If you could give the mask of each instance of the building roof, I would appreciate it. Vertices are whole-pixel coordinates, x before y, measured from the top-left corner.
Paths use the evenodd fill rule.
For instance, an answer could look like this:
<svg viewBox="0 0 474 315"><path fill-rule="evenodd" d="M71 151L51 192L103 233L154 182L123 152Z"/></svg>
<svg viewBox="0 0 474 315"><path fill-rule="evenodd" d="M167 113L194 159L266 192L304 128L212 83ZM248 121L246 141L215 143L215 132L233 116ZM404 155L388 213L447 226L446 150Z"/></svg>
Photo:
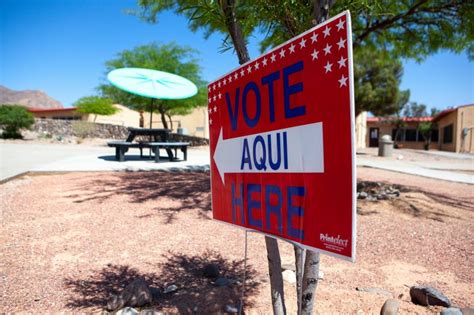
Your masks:
<svg viewBox="0 0 474 315"><path fill-rule="evenodd" d="M426 117L399 117L401 118L393 117L369 117L367 118L367 122L375 122L390 121L394 121L398 119L399 119L405 122L427 122L432 121L433 118L428 116L424 116Z"/></svg>
<svg viewBox="0 0 474 315"><path fill-rule="evenodd" d="M78 108L74 107L69 107L71 108L28 108L28 111L34 113L53 112L71 112L76 110Z"/></svg>
<svg viewBox="0 0 474 315"><path fill-rule="evenodd" d="M433 117L433 121L437 121L443 117L455 111L457 111L457 109L465 107L474 106L474 104L465 104L467 105L463 105L456 107L452 108L448 108L448 109L442 111L435 116Z"/></svg>

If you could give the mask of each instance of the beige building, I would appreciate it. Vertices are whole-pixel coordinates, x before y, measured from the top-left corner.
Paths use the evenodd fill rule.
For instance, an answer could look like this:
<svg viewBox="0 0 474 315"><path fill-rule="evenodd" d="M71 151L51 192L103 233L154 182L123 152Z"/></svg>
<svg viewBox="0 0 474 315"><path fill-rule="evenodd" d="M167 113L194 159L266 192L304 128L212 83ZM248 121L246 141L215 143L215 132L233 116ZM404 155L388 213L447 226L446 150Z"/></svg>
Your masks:
<svg viewBox="0 0 474 315"><path fill-rule="evenodd" d="M474 153L474 103L445 110L440 113L433 118L433 122L436 123L439 133L438 150L457 152L460 153Z"/></svg>
<svg viewBox="0 0 474 315"><path fill-rule="evenodd" d="M420 150L424 149L425 140L418 129L419 124L423 122L430 122L433 117L401 117L402 126L397 129L397 119L392 117L367 117L367 128L368 132L365 139L367 147L378 147L380 138L385 135L389 135L394 141L397 148L419 149ZM431 137L430 149L434 149L437 148L438 136L437 130L433 130Z"/></svg>
<svg viewBox="0 0 474 315"><path fill-rule="evenodd" d="M368 147L378 147L379 139L386 134L391 136L398 148L424 149L424 139L418 130L419 123L432 121L436 127L432 132L430 149L436 149L445 151L474 153L474 103L446 110L433 117L402 117L403 127L397 129L394 118L367 117L367 112L362 112L356 117L355 124L356 131L355 140L357 149ZM150 113L146 112L141 114L124 106L116 104L120 111L114 115L106 116L77 113L76 108L46 109L28 109L38 118L77 120L83 120L100 123L119 125L130 127L142 127L149 128ZM191 114L183 116L176 115L171 117L173 131L198 137L209 138L208 115L206 107L199 107L194 109ZM159 113L154 113L152 124L153 128L164 128ZM140 123L142 114L142 123Z"/></svg>
<svg viewBox="0 0 474 315"><path fill-rule="evenodd" d="M120 125L130 127L139 127L140 121L140 113L134 110L129 109L129 108L119 104L116 104L113 106L119 109L119 111L113 115L106 116L102 115L92 115L94 114L85 115L84 120L92 122L107 124Z"/></svg>
<svg viewBox="0 0 474 315"><path fill-rule="evenodd" d="M129 108L119 104L114 104L119 110L116 114L108 116L78 113L76 107L66 108L49 109L35 108L29 108L29 110L36 118L68 120L81 120L99 123L119 125L129 127L142 127L149 128L150 124L150 115L147 111L141 114L137 111L129 109ZM209 138L208 117L206 107L200 107L194 109L192 113L183 116L177 115L171 117L173 124L172 128L174 132L179 132L198 137ZM152 118L152 124L153 128L163 128L160 113L153 113ZM140 121L142 115L142 124Z"/></svg>
<svg viewBox="0 0 474 315"><path fill-rule="evenodd" d="M85 114L77 112L77 107L65 108L46 109L38 108L29 108L28 110L37 118L48 119L71 120L80 120L108 124L120 125L130 127L139 127L140 114L137 112L119 104L113 105L120 110L113 115L107 116L103 115Z"/></svg>
<svg viewBox="0 0 474 315"><path fill-rule="evenodd" d="M70 108L54 108L50 109L38 108L28 108L28 111L32 113L35 118L48 119L74 120L82 120L83 114L77 112L75 107Z"/></svg>
<svg viewBox="0 0 474 315"><path fill-rule="evenodd" d="M395 142L396 146L400 148L423 149L425 141L418 129L419 124L423 122L432 122L434 126L431 137L430 149L463 153L474 153L474 103L445 110L434 117L402 117L403 125L401 128L397 128L395 118L371 117L367 117L367 125L366 146L371 147L377 147L379 143L379 139L384 135L390 135Z"/></svg>
<svg viewBox="0 0 474 315"><path fill-rule="evenodd" d="M209 138L208 112L206 107L197 107L190 114L182 116L183 115L176 115L171 117L172 122L173 126L172 125L173 132L178 132L178 128L180 128L179 132L181 132L188 135L205 138ZM152 120L152 128L163 128L163 124L159 113L153 113ZM150 119L149 112L144 113L144 127L148 128L150 124L149 121ZM171 129L171 125L167 127ZM167 120L169 124L169 120L167 119Z"/></svg>

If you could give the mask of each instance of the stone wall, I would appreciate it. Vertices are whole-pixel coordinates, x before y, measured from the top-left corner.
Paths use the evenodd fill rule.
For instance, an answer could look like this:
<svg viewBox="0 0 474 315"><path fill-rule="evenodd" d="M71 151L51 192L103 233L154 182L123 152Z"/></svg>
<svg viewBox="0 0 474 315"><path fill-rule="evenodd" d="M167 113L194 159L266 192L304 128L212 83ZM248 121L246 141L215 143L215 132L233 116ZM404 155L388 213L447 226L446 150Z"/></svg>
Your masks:
<svg viewBox="0 0 474 315"><path fill-rule="evenodd" d="M128 134L127 127L117 125L93 123L77 120L64 120L42 119L35 119L35 123L32 128L32 130L40 135L55 137L61 137L98 138L106 139L125 140ZM197 137L172 133L170 136L170 141L181 142L190 142L192 146L207 145L209 144L208 139Z"/></svg>
<svg viewBox="0 0 474 315"><path fill-rule="evenodd" d="M93 138L116 139L125 139L128 133L126 127L117 125L99 124L78 120L65 120L43 119L35 119L35 123L31 130L43 135L49 135L55 137L69 137L73 136L83 138Z"/></svg>
<svg viewBox="0 0 474 315"><path fill-rule="evenodd" d="M170 141L177 142L187 142L191 143L191 146L196 146L207 145L209 144L209 140L205 138L198 137L173 133L170 136Z"/></svg>

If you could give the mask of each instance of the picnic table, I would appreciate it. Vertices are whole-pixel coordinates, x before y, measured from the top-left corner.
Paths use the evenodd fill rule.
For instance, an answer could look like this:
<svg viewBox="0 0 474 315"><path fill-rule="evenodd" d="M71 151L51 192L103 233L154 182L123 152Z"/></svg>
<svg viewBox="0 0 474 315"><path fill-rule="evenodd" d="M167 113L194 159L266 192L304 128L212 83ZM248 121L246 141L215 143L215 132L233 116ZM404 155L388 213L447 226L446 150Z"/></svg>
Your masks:
<svg viewBox="0 0 474 315"><path fill-rule="evenodd" d="M131 148L136 148L140 149L140 157L143 158L143 148L149 148L154 154L155 162L159 162L161 160L160 149L164 149L166 150L169 161L179 161L176 154L179 148L183 153L183 160L187 161L187 148L190 144L187 142L169 142L169 135L172 130L159 128L137 128L129 127L128 129L129 133L125 141L111 141L107 143L109 147L115 147L115 156L116 160L121 162L125 161L125 153ZM142 136L149 139L147 140L143 140L135 141L137 136Z"/></svg>

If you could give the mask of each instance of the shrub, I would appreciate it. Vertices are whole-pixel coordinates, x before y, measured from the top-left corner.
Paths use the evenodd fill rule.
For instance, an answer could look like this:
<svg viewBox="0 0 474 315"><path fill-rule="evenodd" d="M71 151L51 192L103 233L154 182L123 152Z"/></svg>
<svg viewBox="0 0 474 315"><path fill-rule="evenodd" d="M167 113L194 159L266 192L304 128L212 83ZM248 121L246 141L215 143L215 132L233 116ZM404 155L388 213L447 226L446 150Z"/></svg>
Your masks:
<svg viewBox="0 0 474 315"><path fill-rule="evenodd" d="M72 129L75 135L80 138L83 139L92 135L95 130L95 126L94 123L89 122L85 121L74 121L72 124Z"/></svg>
<svg viewBox="0 0 474 315"><path fill-rule="evenodd" d="M34 117L25 107L18 105L0 105L0 126L3 130L3 133L1 135L2 138L21 139L22 136L19 129L26 128L30 128L34 123Z"/></svg>
<svg viewBox="0 0 474 315"><path fill-rule="evenodd" d="M74 103L74 106L76 106L79 113L94 114L94 123L98 115L112 115L119 111L119 109L113 106L113 102L111 99L94 96L86 96L88 97L83 97Z"/></svg>

